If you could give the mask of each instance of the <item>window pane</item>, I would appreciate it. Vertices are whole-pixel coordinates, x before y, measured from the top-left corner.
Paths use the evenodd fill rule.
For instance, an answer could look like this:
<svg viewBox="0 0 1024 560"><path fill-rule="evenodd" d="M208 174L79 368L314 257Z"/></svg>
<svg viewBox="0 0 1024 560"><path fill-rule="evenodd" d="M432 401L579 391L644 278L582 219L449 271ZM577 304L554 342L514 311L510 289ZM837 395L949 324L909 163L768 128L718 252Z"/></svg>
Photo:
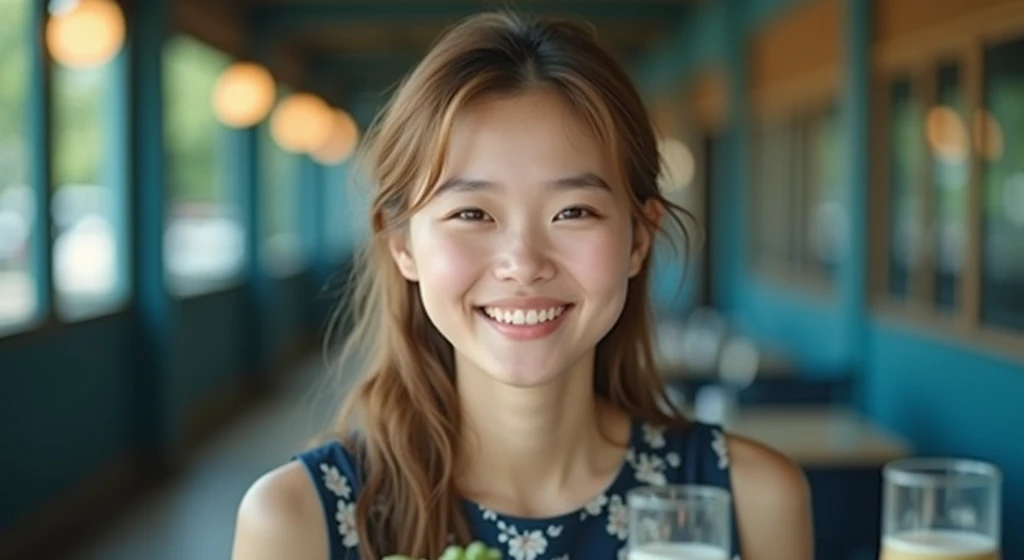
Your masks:
<svg viewBox="0 0 1024 560"><path fill-rule="evenodd" d="M299 226L300 220L300 190L303 186L300 180L300 156L283 151L271 137L268 124L260 125L260 186L262 197L262 262L270 276L285 276L298 272L305 265Z"/></svg>
<svg viewBox="0 0 1024 560"><path fill-rule="evenodd" d="M242 268L244 255L244 235L237 199L226 174L230 156L227 144L228 130L215 117L210 100L211 92L218 77L231 61L228 57L201 42L185 36L175 36L165 46L166 137L168 156L169 203L165 247L165 264L170 288L177 294L192 294L221 288L237 278Z"/></svg>
<svg viewBox="0 0 1024 560"><path fill-rule="evenodd" d="M54 191L51 203L54 236L53 257L57 311L66 318L74 319L105 312L119 305L126 296L126 277L121 261L125 256L122 249L124 198L117 168L122 162L114 134L114 127L124 125L115 113L119 108L111 102L118 64L111 62L101 67L90 69L68 69L55 65L53 69L53 169Z"/></svg>
<svg viewBox="0 0 1024 560"><path fill-rule="evenodd" d="M932 235L935 246L936 280L936 302L940 308L951 310L955 305L958 286L962 272L966 247L967 190L969 179L968 152L968 134L966 124L966 106L965 93L961 81L961 71L959 65L945 65L938 68L937 105L929 111L927 125L927 136L931 159L935 225Z"/></svg>
<svg viewBox="0 0 1024 560"><path fill-rule="evenodd" d="M793 225L790 219L793 215L793 203L794 184L797 178L795 173L797 132L792 121L764 123L757 133L755 171L756 183L753 209L755 220L753 246L759 259L775 263L791 264L795 255L793 243Z"/></svg>
<svg viewBox="0 0 1024 560"><path fill-rule="evenodd" d="M36 212L32 187L29 183L29 141L27 137L29 83L31 59L30 43L31 17L31 0L0 0L0 79L0 332L9 331L30 321L37 312L38 296L33 270L35 264L32 253Z"/></svg>
<svg viewBox="0 0 1024 560"><path fill-rule="evenodd" d="M808 198L806 207L809 214L806 219L803 240L807 264L830 277L839 261L841 251L845 244L846 224L846 214L841 197L842 178L841 159L841 134L838 109L834 106L812 116L808 126L806 146L809 160L810 172L806 185Z"/></svg>
<svg viewBox="0 0 1024 560"><path fill-rule="evenodd" d="M366 185L353 183L350 172L352 166L348 162L327 167L322 175L325 181L325 192L324 223L329 254L327 257L333 262L349 257L358 246L363 242L368 230L367 225L368 206L370 192Z"/></svg>
<svg viewBox="0 0 1024 560"><path fill-rule="evenodd" d="M923 138L923 116L919 100L914 96L909 80L899 80L890 87L890 112L889 129L891 158L889 174L890 187L889 274L888 284L890 295L904 297L907 293L909 272L918 266L921 258L924 242L922 202L915 185L920 184L925 154Z"/></svg>
<svg viewBox="0 0 1024 560"><path fill-rule="evenodd" d="M978 147L982 157L984 184L984 203L982 253L982 319L988 323L1024 330L1024 39L989 49L985 61L985 111L976 121L983 130Z"/></svg>

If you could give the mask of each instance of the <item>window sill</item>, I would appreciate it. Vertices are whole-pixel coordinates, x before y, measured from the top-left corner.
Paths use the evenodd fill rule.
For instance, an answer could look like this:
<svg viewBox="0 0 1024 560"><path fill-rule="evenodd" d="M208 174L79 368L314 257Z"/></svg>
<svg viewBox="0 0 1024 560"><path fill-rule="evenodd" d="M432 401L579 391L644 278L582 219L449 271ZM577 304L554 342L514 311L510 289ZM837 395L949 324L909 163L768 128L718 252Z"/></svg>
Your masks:
<svg viewBox="0 0 1024 560"><path fill-rule="evenodd" d="M808 267L798 267L791 264L778 261L761 259L753 263L753 272L759 278L777 287L790 291L797 292L802 295L814 297L824 302L830 301L833 297L833 280L826 275L815 269Z"/></svg>
<svg viewBox="0 0 1024 560"><path fill-rule="evenodd" d="M936 341L960 348L967 351L993 354L1017 362L1024 363L1024 332L983 324L965 325L958 315L925 307L919 304L905 303L886 296L877 296L872 303L872 316L891 324L910 329Z"/></svg>

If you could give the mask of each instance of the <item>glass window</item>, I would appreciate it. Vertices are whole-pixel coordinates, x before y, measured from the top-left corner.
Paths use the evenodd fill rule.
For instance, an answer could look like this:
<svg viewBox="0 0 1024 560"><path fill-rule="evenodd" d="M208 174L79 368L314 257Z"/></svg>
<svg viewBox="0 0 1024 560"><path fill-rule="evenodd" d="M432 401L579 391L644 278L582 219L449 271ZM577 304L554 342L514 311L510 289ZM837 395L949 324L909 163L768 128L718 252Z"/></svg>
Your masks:
<svg viewBox="0 0 1024 560"><path fill-rule="evenodd" d="M803 236L805 264L829 277L832 276L841 256L847 230L846 210L842 199L842 188L843 172L841 166L842 158L841 129L838 109L833 105L812 115L807 126L806 143L808 174L805 186L807 200Z"/></svg>
<svg viewBox="0 0 1024 560"><path fill-rule="evenodd" d="M326 167L322 175L325 182L325 190L324 225L326 229L327 248L329 252L328 259L333 263L350 256L367 235L367 222L369 190L365 185L353 183L350 172L351 164L343 163Z"/></svg>
<svg viewBox="0 0 1024 560"><path fill-rule="evenodd" d="M123 173L119 173L124 158L116 141L114 126L124 126L124 120L116 112L122 109L113 91L118 82L115 78L120 66L116 60L99 67L86 69L71 69L55 64L52 71L53 105L53 177L54 189L51 202L54 238L53 251L53 275L58 313L68 319L77 319L111 310L123 302L127 294L127 276L124 264L124 214L126 210L123 183Z"/></svg>
<svg viewBox="0 0 1024 560"><path fill-rule="evenodd" d="M969 179L969 145L966 121L966 104L961 68L956 63L939 66L937 78L936 105L928 111L926 132L931 162L934 226L932 233L935 261L935 302L942 309L951 310L955 307L959 282L963 272L967 238L967 199Z"/></svg>
<svg viewBox="0 0 1024 560"><path fill-rule="evenodd" d="M262 264L270 275L278 277L291 275L302 269L305 264L300 229L300 194L302 188L300 162L301 156L287 152L278 146L269 132L269 124L265 123L260 126L260 174L262 234Z"/></svg>
<svg viewBox="0 0 1024 560"><path fill-rule="evenodd" d="M977 132L977 149L981 157L983 184L982 269L981 273L982 319L985 323L1024 330L1024 38L988 49L985 57L984 110L974 118L972 124Z"/></svg>
<svg viewBox="0 0 1024 560"><path fill-rule="evenodd" d="M755 229L754 249L759 260L785 264L792 263L796 255L792 219L795 215L796 190L795 185L798 178L796 149L798 134L797 127L790 119L765 122L756 135L755 184L753 206Z"/></svg>
<svg viewBox="0 0 1024 560"><path fill-rule="evenodd" d="M245 249L244 235L238 202L227 175L230 156L227 128L216 119L210 99L215 82L231 61L226 55L190 37L176 36L168 41L164 52L166 132L169 202L165 243L165 264L170 289L179 295L192 294L222 288L237 279L242 269Z"/></svg>
<svg viewBox="0 0 1024 560"><path fill-rule="evenodd" d="M891 159L889 170L890 221L889 240L889 269L888 288L890 294L902 298L907 296L910 272L920 264L924 242L922 203L919 188L925 153L923 138L923 116L919 101L915 96L909 80L898 80L890 86L889 95L890 112L889 125L889 149Z"/></svg>
<svg viewBox="0 0 1024 560"><path fill-rule="evenodd" d="M38 293L33 271L35 264L32 250L35 232L35 198L29 176L30 148L27 132L29 124L27 115L32 57L30 44L32 27L31 0L0 0L0 80L0 332L8 331L25 324L36 315L38 308Z"/></svg>

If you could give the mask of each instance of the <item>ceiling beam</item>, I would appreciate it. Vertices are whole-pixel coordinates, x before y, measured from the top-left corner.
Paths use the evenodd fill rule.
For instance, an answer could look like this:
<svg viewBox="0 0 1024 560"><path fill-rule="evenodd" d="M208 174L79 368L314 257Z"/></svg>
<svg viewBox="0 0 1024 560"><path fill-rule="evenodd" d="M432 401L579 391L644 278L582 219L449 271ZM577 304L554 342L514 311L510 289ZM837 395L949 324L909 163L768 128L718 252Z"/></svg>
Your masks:
<svg viewBox="0 0 1024 560"><path fill-rule="evenodd" d="M311 28L338 23L356 23L377 24L394 22L413 23L424 20L436 22L453 22L488 9L501 9L501 2L468 2L464 1L428 2L411 0L391 2L383 2L368 0L354 0L335 3L301 3L259 6L253 9L253 22L258 40L271 41L284 34L300 32ZM628 2L564 1L525 3L515 9L526 14L546 14L575 16L594 23L649 23L653 25L670 25L679 20L687 10L685 4L667 2L663 0L635 0Z"/></svg>

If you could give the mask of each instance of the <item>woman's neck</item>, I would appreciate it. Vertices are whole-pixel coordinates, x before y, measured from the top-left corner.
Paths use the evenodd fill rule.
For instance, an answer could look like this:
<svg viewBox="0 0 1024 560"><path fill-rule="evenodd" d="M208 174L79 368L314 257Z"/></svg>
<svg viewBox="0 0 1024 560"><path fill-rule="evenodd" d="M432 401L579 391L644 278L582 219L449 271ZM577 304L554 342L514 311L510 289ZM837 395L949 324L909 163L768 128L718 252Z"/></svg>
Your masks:
<svg viewBox="0 0 1024 560"><path fill-rule="evenodd" d="M459 370L464 374L457 376L462 412L462 445L459 475L460 489L470 498L490 497L490 501L510 506L505 508L535 513L568 508L578 496L583 496L585 501L604 488L620 467L629 433L629 418L593 392L593 360L592 356L550 383L536 387L514 387L498 383L482 372Z"/></svg>

